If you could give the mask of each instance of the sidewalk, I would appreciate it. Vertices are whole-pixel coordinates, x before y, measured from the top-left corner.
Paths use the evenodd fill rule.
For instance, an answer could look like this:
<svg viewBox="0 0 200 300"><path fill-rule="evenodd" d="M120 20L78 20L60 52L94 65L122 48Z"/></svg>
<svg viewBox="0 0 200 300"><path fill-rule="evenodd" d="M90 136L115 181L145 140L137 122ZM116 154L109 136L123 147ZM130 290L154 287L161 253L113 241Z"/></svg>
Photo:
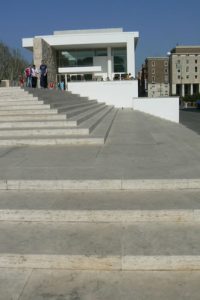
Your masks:
<svg viewBox="0 0 200 300"><path fill-rule="evenodd" d="M200 178L200 136L182 125L166 121L138 112L130 110L119 110L112 127L106 142L104 146L60 146L38 147L0 147L0 179L3 180L69 180L84 180L89 179L93 180L106 179L189 179Z"/></svg>

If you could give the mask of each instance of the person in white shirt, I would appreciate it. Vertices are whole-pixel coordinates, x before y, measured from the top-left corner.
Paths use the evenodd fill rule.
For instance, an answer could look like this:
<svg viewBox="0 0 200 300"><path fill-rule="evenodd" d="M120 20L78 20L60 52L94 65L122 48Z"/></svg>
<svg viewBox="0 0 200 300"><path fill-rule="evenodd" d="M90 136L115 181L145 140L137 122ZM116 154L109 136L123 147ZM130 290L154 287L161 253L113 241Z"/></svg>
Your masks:
<svg viewBox="0 0 200 300"><path fill-rule="evenodd" d="M39 73L35 65L33 63L31 70L32 84L32 88L36 88L37 86L37 81L38 73Z"/></svg>

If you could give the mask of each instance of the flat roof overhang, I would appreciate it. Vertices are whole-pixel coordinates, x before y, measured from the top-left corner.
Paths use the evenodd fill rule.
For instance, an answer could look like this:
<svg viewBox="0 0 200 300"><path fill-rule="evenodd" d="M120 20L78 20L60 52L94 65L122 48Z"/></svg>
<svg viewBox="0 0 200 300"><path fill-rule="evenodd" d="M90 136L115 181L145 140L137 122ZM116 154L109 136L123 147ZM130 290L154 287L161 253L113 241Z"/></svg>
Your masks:
<svg viewBox="0 0 200 300"><path fill-rule="evenodd" d="M134 40L136 47L139 36L138 32L124 32L120 33L116 33L92 34L74 34L62 35L40 36L36 36L35 38L41 38L45 41L51 46L56 49L77 48L85 48L106 47L110 46L115 47L122 47L126 45L130 40ZM22 41L22 46L27 49L33 50L33 42L34 38L23 38Z"/></svg>

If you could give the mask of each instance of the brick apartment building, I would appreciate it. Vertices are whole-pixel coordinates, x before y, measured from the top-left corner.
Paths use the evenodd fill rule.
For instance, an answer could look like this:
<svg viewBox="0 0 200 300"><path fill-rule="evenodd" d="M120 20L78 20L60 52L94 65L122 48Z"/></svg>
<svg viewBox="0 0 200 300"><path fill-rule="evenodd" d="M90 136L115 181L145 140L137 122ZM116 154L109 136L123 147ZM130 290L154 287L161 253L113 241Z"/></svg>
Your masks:
<svg viewBox="0 0 200 300"><path fill-rule="evenodd" d="M167 57L150 57L146 58L145 63L143 66L138 79L139 83L139 90L140 96L157 97L165 97L169 96L169 58Z"/></svg>

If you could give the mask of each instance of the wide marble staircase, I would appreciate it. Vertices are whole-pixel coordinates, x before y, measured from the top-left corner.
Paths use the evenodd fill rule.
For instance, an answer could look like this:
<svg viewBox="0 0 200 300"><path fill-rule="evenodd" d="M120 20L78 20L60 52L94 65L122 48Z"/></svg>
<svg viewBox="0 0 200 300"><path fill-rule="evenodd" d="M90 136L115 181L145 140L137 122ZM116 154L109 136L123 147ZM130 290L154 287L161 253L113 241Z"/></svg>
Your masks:
<svg viewBox="0 0 200 300"><path fill-rule="evenodd" d="M200 179L161 179L159 168L151 170L152 178L159 174L157 179L141 179L140 169L145 165L141 164L139 169L133 169L132 177L117 179L106 173L110 168L106 168L103 177L99 176L98 169L103 163L103 158L95 167L97 171L96 178L82 176L76 172L67 180L63 174L58 180L58 173L51 174L52 168L46 168L44 179L37 171L37 166L31 168L29 162L30 157L35 155L33 149L39 154L42 150L47 154L45 147L1 147L0 160L1 164L0 197L0 300L54 300L120 300L124 299L153 300L198 300L200 293ZM29 92L16 88L0 90L0 145L40 145L104 143L115 116L116 109L66 92L46 90L29 90ZM136 159L136 151L149 147L149 143L139 145L136 139L136 148L130 148L126 154L129 160ZM72 151L84 148L88 151L92 147L65 147ZM59 156L58 147L50 147L53 152L52 157ZM24 159L28 176L21 176ZM13 172L6 173L6 168L14 162ZM119 170L128 167L119 162ZM88 162L86 167L81 174L88 171ZM168 154L162 158L170 160ZM184 160L181 167L185 169ZM157 135L163 134L162 129ZM120 155L113 151L114 156ZM170 144L175 150L179 149Z"/></svg>
<svg viewBox="0 0 200 300"><path fill-rule="evenodd" d="M66 92L54 90L29 89L25 90L18 88L0 88L0 146L27 145L53 145L104 144L117 111L113 106L109 106L104 103L99 103L95 100L91 100Z"/></svg>
<svg viewBox="0 0 200 300"><path fill-rule="evenodd" d="M199 251L200 247L199 230L199 190L126 191L118 190L56 190L54 183L51 190L29 190L30 186L22 187L17 190L0 190L0 284L1 294L0 299L39 299L114 299L118 300L127 299L147 299L151 300L170 299L176 300L189 299L199 299L200 261Z"/></svg>

